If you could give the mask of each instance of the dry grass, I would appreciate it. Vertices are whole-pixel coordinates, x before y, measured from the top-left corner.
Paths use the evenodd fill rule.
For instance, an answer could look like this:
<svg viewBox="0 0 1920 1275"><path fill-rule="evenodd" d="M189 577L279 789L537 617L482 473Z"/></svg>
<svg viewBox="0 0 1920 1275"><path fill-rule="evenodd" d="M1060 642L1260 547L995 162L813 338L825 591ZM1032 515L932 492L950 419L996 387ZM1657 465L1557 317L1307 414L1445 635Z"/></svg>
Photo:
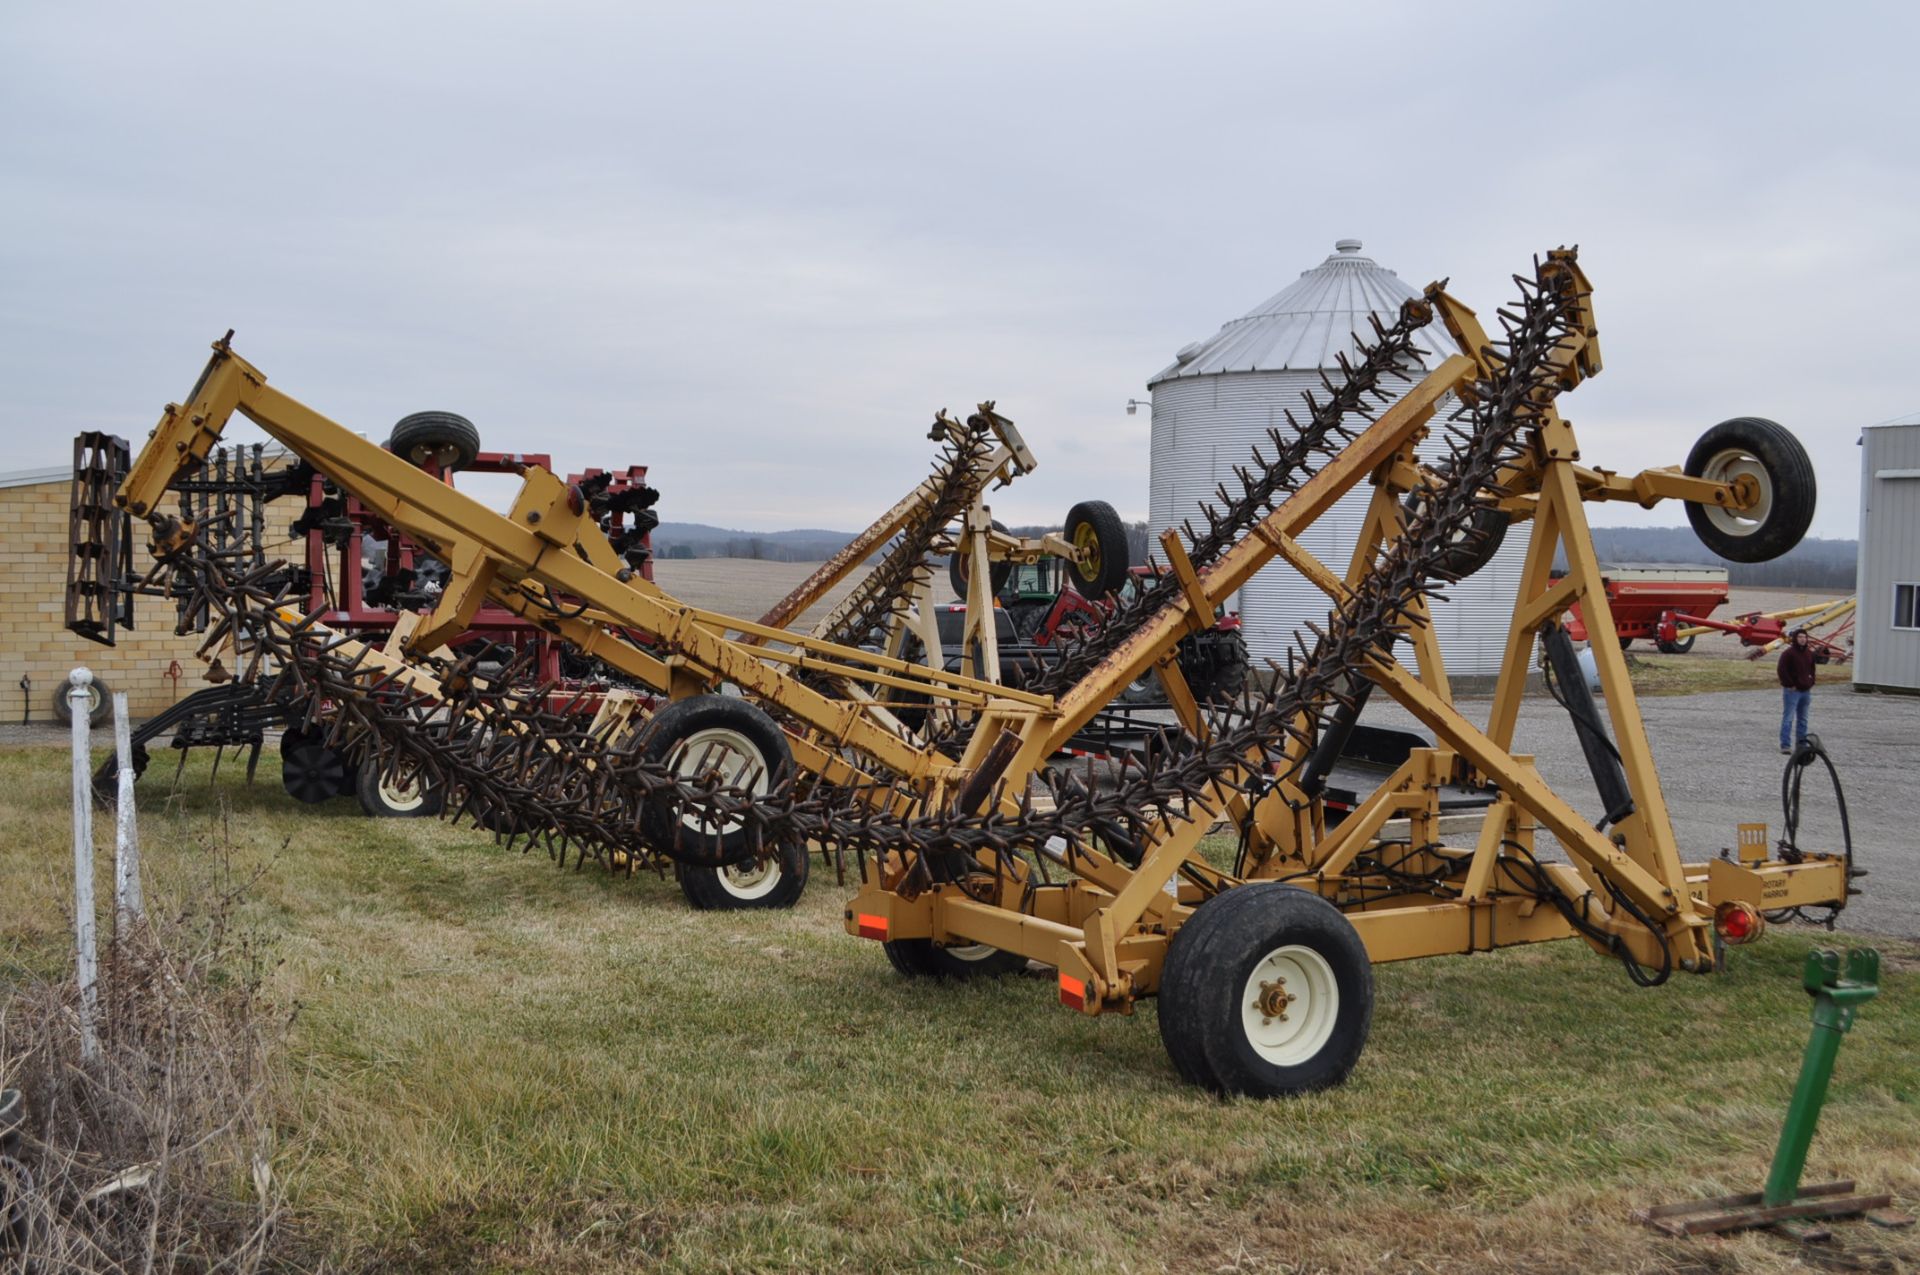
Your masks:
<svg viewBox="0 0 1920 1275"><path fill-rule="evenodd" d="M437 823L363 820L349 801L304 811L284 801L266 764L257 790L189 768L189 791L164 811L153 786L143 818L156 876L187 873L203 837L224 817L265 866L248 918L275 936L277 998L301 1005L276 1115L295 1162L288 1203L316 1262L351 1270L467 1270L1606 1271L1795 1269L1796 1253L1771 1236L1672 1243L1628 1222L1631 1206L1752 1187L1762 1178L1808 1026L1797 966L1813 936L1785 933L1738 957L1728 976L1636 991L1611 964L1567 944L1381 968L1373 1041L1349 1085L1296 1102L1220 1102L1179 1084L1160 1049L1150 1005L1134 1018L1086 1019L1057 1009L1045 978L952 988L900 980L876 948L839 932L844 891L823 873L794 913L714 915L688 911L671 883L561 872ZM1893 944L1886 988L1848 1040L1810 1169L1920 1197L1920 948ZM56 753L0 752L16 835L0 863L0 926L14 972L58 960L59 843L65 783ZM1848 1259L1914 1263L1912 1241L1856 1226L1844 1234Z"/></svg>
<svg viewBox="0 0 1920 1275"><path fill-rule="evenodd" d="M71 972L16 975L0 984L0 1085L20 1091L24 1116L14 1160L0 1162L0 1196L9 1198L13 1244L0 1243L27 1272L259 1271L288 1246L278 1228L282 1203L271 1111L269 1060L285 1022L262 998L264 964L246 936L230 924L239 892L225 876L203 880L182 909L154 911L112 936L103 951L97 985L97 1050L84 1057L80 1043L81 1001Z"/></svg>

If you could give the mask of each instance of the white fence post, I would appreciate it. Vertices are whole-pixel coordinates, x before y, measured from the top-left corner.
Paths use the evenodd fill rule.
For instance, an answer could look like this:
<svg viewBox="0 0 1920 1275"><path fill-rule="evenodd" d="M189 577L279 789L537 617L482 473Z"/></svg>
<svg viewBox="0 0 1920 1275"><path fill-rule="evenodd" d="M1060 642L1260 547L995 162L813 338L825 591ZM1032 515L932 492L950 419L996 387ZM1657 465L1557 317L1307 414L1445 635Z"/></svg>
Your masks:
<svg viewBox="0 0 1920 1275"><path fill-rule="evenodd" d="M144 913L134 791L135 775L130 738L130 713L127 693L115 692L113 698L118 779L116 810L115 883L116 891L115 934L117 938L129 924L143 918Z"/></svg>
<svg viewBox="0 0 1920 1275"><path fill-rule="evenodd" d="M97 971L93 869L91 768L89 745L89 717L93 706L92 673L83 667L71 671L68 698L71 721L74 869L75 882L76 957L80 1003L81 1051L84 1061L91 1062L97 1058Z"/></svg>

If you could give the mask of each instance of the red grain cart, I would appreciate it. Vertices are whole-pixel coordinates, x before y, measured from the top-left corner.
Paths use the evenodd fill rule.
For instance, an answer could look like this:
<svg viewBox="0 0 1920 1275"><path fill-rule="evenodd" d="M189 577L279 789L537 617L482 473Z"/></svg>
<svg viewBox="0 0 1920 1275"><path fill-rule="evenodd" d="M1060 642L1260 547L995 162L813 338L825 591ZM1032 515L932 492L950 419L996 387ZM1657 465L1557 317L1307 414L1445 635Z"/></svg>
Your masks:
<svg viewBox="0 0 1920 1275"><path fill-rule="evenodd" d="M1723 568L1686 564L1602 564L1602 575L1614 623L1614 632L1623 650L1637 639L1653 640L1660 651L1673 655L1691 650L1695 635L1663 640L1658 631L1664 614L1672 612L1703 618L1729 599L1728 572ZM1567 632L1576 640L1591 640L1579 603L1571 609Z"/></svg>

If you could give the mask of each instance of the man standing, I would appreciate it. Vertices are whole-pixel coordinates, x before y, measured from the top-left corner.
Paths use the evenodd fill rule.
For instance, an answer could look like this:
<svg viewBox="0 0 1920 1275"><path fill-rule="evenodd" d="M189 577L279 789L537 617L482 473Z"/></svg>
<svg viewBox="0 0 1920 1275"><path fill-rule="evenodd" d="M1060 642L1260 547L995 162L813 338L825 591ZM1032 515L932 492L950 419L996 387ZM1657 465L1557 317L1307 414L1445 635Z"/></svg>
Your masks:
<svg viewBox="0 0 1920 1275"><path fill-rule="evenodd" d="M1807 631L1804 626L1793 631L1789 645L1782 650L1777 667L1778 679L1782 688L1783 709L1780 730L1780 749L1783 754L1791 754L1795 746L1807 737L1811 690L1815 682L1815 655L1810 645Z"/></svg>

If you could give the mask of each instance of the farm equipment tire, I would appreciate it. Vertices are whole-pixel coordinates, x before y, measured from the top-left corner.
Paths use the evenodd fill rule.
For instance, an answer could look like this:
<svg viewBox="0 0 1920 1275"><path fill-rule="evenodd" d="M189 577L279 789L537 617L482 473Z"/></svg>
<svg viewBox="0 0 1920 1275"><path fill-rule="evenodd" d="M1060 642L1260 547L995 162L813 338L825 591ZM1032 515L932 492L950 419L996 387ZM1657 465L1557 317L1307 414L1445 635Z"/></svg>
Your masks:
<svg viewBox="0 0 1920 1275"><path fill-rule="evenodd" d="M1491 562L1502 546L1511 521L1510 515L1493 508L1482 507L1474 513L1471 530L1459 534L1443 555L1437 559L1434 569L1462 580L1471 577ZM1407 496L1402 511L1410 519L1417 514L1423 502L1418 489ZM1451 473L1450 463L1443 461L1432 468L1438 480L1447 481Z"/></svg>
<svg viewBox="0 0 1920 1275"><path fill-rule="evenodd" d="M1216 630L1184 640L1180 648L1180 665L1193 696L1202 704L1232 703L1244 694L1248 676L1250 659L1244 636L1240 630Z"/></svg>
<svg viewBox="0 0 1920 1275"><path fill-rule="evenodd" d="M1121 702L1132 705L1147 705L1163 703L1165 699L1164 692L1154 671L1149 669L1125 688L1120 695Z"/></svg>
<svg viewBox="0 0 1920 1275"><path fill-rule="evenodd" d="M1069 573L1076 589L1087 599L1096 600L1116 594L1130 578L1130 553L1126 526L1112 506L1105 501L1086 501L1073 505L1067 516L1063 536L1082 553L1084 561L1071 564Z"/></svg>
<svg viewBox="0 0 1920 1275"><path fill-rule="evenodd" d="M350 783L350 769L341 752L326 745L326 731L306 732L290 727L281 735L282 785L289 796L304 804L317 804L339 796L347 791Z"/></svg>
<svg viewBox="0 0 1920 1275"><path fill-rule="evenodd" d="M455 472L471 464L480 452L480 438L476 427L467 418L451 412L427 411L409 414L394 425L387 443L388 450L416 465L431 463Z"/></svg>
<svg viewBox="0 0 1920 1275"><path fill-rule="evenodd" d="M381 818L437 817L444 805L445 792L419 772L404 778L381 766L375 758L370 757L358 767L355 792L362 810L368 817Z"/></svg>
<svg viewBox="0 0 1920 1275"><path fill-rule="evenodd" d="M777 789L793 773L794 763L783 731L765 711L742 699L718 694L701 694L667 704L651 717L640 750L643 761L668 764L684 779L717 772L728 785L741 786L757 796ZM654 851L681 864L709 868L752 864L756 850L748 828L738 821L717 829L702 826L697 820L677 818L673 810L661 803L648 802L640 815L640 833Z"/></svg>
<svg viewBox="0 0 1920 1275"><path fill-rule="evenodd" d="M1630 636L1621 635L1618 638L1619 647L1623 652L1631 648L1634 638Z"/></svg>
<svg viewBox="0 0 1920 1275"><path fill-rule="evenodd" d="M1227 890L1196 909L1170 942L1159 986L1159 1025L1164 1046L1182 1078L1221 1093L1265 1098L1298 1094L1337 1085L1348 1076L1364 1048L1370 1027L1374 994L1371 961L1354 927L1330 902L1296 887L1270 881Z"/></svg>
<svg viewBox="0 0 1920 1275"><path fill-rule="evenodd" d="M1802 444L1785 427L1763 418L1739 417L1717 424L1700 437L1690 452L1683 470L1687 475L1726 483L1747 475L1757 481L1761 496L1755 508L1738 512L1713 505L1688 501L1685 512L1700 542L1715 553L1734 562L1750 563L1774 560L1799 544L1810 526L1817 505L1814 469Z"/></svg>
<svg viewBox="0 0 1920 1275"><path fill-rule="evenodd" d="M728 867L711 867L689 864L677 864L677 876L684 895L695 909L706 911L791 908L802 895L808 878L809 856L804 842L792 841L782 845L773 857Z"/></svg>
<svg viewBox="0 0 1920 1275"><path fill-rule="evenodd" d="M949 579L957 600L964 601L968 598L970 576L970 553L957 549L949 557ZM989 563L989 577L991 588L996 596L1004 589L1011 576L1013 564L1004 560ZM996 531L1006 532L1007 528L996 519L991 524Z"/></svg>
<svg viewBox="0 0 1920 1275"><path fill-rule="evenodd" d="M887 940L882 945L890 962L898 972L909 977L928 977L954 981L1003 976L1024 969L1028 963L1025 957L983 944L941 946L928 939Z"/></svg>
<svg viewBox="0 0 1920 1275"><path fill-rule="evenodd" d="M105 722L111 711L112 688L103 680L96 677L88 685L89 698L88 721L91 726L98 726ZM56 720L63 725L72 725L72 707L68 697L72 687L63 679L55 689L52 698L52 708Z"/></svg>
<svg viewBox="0 0 1920 1275"><path fill-rule="evenodd" d="M1685 654L1691 650L1698 635L1694 634L1670 641L1662 639L1656 640L1656 649L1665 654Z"/></svg>

